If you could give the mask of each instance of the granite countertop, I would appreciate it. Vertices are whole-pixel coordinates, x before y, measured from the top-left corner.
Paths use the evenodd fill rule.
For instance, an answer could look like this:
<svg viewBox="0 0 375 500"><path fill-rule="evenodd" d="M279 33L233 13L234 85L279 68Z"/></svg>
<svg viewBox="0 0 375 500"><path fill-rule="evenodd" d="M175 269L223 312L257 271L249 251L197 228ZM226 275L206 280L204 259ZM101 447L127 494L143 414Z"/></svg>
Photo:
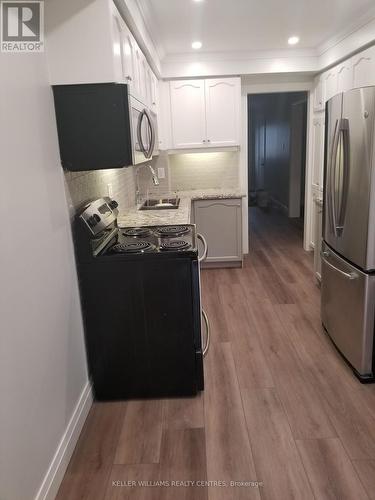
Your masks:
<svg viewBox="0 0 375 500"><path fill-rule="evenodd" d="M178 209L145 210L140 210L135 206L130 208L118 216L118 223L119 227L128 227L151 226L160 225L189 224L191 219L191 202L195 200L241 198L246 195L238 189L234 188L227 188L225 189L212 189L184 191L176 191L177 195L180 199L180 204Z"/></svg>

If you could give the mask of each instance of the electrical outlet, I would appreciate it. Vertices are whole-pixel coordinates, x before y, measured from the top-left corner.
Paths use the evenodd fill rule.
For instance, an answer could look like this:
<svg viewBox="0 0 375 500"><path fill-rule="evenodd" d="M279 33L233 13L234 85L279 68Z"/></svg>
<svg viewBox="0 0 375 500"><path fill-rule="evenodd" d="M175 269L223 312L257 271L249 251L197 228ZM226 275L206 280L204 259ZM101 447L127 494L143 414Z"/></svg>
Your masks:
<svg viewBox="0 0 375 500"><path fill-rule="evenodd" d="M112 198L113 196L113 192L112 183L108 183L107 186L107 193L108 197Z"/></svg>
<svg viewBox="0 0 375 500"><path fill-rule="evenodd" d="M164 167L160 167L157 169L158 173L158 178L161 179L165 179L165 169Z"/></svg>

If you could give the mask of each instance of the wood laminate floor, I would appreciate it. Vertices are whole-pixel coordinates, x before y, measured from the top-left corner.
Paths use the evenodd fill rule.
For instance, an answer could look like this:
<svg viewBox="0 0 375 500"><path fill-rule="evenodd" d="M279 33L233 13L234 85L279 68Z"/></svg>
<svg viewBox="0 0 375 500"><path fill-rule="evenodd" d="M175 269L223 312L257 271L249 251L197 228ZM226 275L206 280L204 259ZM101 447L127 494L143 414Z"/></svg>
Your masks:
<svg viewBox="0 0 375 500"><path fill-rule="evenodd" d="M251 250L242 269L205 270L202 274L203 301L212 323L212 344L205 362L206 390L194 399L137 401L93 405L58 494L58 500L181 500L240 500L244 499L283 500L333 499L342 500L375 499L375 386L359 384L321 329L319 306L320 293L313 276L311 255L303 252L301 229L280 215L254 208L250 211L251 231ZM172 481L210 481L210 487L172 484ZM139 481L148 481L149 486L140 486ZM261 486L253 486L250 482L261 482ZM161 481L161 487L151 486Z"/></svg>

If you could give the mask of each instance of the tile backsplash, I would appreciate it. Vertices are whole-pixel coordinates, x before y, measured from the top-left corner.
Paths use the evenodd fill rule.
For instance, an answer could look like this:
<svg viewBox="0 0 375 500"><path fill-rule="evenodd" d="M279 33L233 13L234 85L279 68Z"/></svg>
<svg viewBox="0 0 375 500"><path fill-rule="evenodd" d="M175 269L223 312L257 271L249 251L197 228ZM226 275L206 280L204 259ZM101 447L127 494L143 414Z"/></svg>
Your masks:
<svg viewBox="0 0 375 500"><path fill-rule="evenodd" d="M239 179L239 152L221 152L199 153L169 155L170 178L171 188L174 190L183 190L238 187Z"/></svg>
<svg viewBox="0 0 375 500"><path fill-rule="evenodd" d="M109 189L108 185L111 185L112 197L118 201L120 211L123 211L135 204L135 195L136 191L135 182L135 167L126 167L128 168L100 170L79 172L65 172L65 181L66 191L70 212L73 215L76 209L89 200L103 196L109 195Z"/></svg>
<svg viewBox="0 0 375 500"><path fill-rule="evenodd" d="M158 168L164 168L165 178L160 180L160 186L153 186L150 170L141 166L125 168L79 172L65 172L65 181L67 198L71 215L74 215L76 209L89 200L108 195L110 184L112 192L112 197L118 201L120 213L135 205L137 183L142 197L151 196L162 196L175 191L199 189L238 187L239 163L239 152L222 152L181 154L169 155L164 151L150 163L158 174Z"/></svg>

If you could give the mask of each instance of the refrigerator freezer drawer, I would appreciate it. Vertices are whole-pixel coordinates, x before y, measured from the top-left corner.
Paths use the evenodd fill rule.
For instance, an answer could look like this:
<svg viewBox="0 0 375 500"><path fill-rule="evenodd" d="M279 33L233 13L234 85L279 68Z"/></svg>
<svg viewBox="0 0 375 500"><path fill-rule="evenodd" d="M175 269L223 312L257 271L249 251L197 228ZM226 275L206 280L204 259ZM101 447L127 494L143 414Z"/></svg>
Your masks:
<svg viewBox="0 0 375 500"><path fill-rule="evenodd" d="M366 274L354 267L335 253L324 243L322 254L322 322L332 340L343 355L362 378L371 377L373 373L373 353L375 298L375 275Z"/></svg>

